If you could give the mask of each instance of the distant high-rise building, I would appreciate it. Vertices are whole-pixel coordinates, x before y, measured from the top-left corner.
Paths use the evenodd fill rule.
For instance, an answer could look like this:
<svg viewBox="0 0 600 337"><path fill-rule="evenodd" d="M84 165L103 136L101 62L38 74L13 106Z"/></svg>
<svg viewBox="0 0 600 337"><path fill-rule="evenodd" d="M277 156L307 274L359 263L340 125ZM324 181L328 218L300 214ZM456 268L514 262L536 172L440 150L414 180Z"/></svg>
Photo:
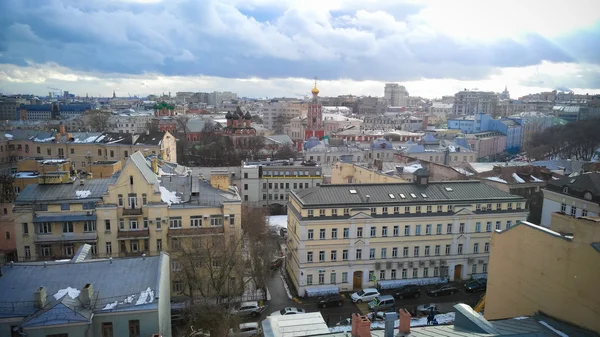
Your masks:
<svg viewBox="0 0 600 337"><path fill-rule="evenodd" d="M494 115L498 104L498 95L493 92L470 90L466 89L455 94L455 99L453 107L453 114L463 115L486 114Z"/></svg>
<svg viewBox="0 0 600 337"><path fill-rule="evenodd" d="M386 83L384 90L384 98L389 106L406 106L409 93L405 87L395 83Z"/></svg>

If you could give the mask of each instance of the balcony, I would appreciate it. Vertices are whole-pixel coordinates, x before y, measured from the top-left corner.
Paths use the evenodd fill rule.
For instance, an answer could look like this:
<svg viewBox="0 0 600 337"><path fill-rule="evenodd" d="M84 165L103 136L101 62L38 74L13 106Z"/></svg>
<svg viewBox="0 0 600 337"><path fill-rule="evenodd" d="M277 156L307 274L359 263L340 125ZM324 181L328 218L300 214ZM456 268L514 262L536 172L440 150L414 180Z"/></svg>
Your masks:
<svg viewBox="0 0 600 337"><path fill-rule="evenodd" d="M117 239L120 240L141 239L148 239L149 237L149 229L142 229L140 230L119 230L117 234Z"/></svg>
<svg viewBox="0 0 600 337"><path fill-rule="evenodd" d="M169 231L168 236L173 237L200 236L224 234L224 226L219 226L217 227L208 227L186 228L170 228Z"/></svg>
<svg viewBox="0 0 600 337"><path fill-rule="evenodd" d="M50 234L35 234L34 239L34 243L41 243L64 242L95 242L97 239L97 232L86 232L84 233L72 233Z"/></svg>
<svg viewBox="0 0 600 337"><path fill-rule="evenodd" d="M124 217L133 216L138 217L136 216L141 216L143 213L141 206L140 208L125 208L122 210L122 214Z"/></svg>

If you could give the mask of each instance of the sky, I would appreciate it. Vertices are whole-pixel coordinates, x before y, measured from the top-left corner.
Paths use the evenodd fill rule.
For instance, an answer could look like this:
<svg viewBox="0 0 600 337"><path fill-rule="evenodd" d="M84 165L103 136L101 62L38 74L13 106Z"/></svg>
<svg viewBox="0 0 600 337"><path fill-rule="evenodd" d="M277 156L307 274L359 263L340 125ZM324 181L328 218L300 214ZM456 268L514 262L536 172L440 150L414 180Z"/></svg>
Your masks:
<svg viewBox="0 0 600 337"><path fill-rule="evenodd" d="M296 97L308 95L316 76L322 96L335 96L344 94L382 96L385 83L391 82L403 84L411 95L433 98L467 89L502 91L507 85L512 97L548 90L570 90L580 93L600 93L600 0L574 0L569 2L554 0L197 0L1 0L0 5L0 92L45 95L50 91L65 90L83 96L111 96L114 89L118 96L156 94L181 91L233 91L244 97Z"/></svg>

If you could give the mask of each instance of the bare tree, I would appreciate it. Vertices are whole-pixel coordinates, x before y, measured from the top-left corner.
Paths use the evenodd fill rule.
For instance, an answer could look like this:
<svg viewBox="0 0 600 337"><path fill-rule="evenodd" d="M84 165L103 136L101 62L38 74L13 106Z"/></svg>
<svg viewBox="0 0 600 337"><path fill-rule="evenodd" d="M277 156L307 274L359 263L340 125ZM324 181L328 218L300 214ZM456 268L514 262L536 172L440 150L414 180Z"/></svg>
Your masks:
<svg viewBox="0 0 600 337"><path fill-rule="evenodd" d="M6 172L0 172L0 203L11 203L15 200L16 196L13 185L15 180L13 175Z"/></svg>
<svg viewBox="0 0 600 337"><path fill-rule="evenodd" d="M254 136L252 137L244 138L243 142L239 144L238 149L246 153L246 157L256 158L259 157L265 146L265 139L261 136Z"/></svg>
<svg viewBox="0 0 600 337"><path fill-rule="evenodd" d="M177 132L179 136L177 142L178 158L181 158L182 165L189 165L189 160L188 156L189 152L188 133L189 132L188 123L191 117L187 115L177 115L174 119L176 123Z"/></svg>
<svg viewBox="0 0 600 337"><path fill-rule="evenodd" d="M86 112L85 119L88 126L91 131L96 132L101 132L106 131L109 127L110 112L100 111L90 111Z"/></svg>
<svg viewBox="0 0 600 337"><path fill-rule="evenodd" d="M298 153L292 144L285 144L278 149L274 154L273 157L277 159L283 159L296 158L298 155Z"/></svg>
<svg viewBox="0 0 600 337"><path fill-rule="evenodd" d="M279 249L276 234L271 232L266 216L266 210L261 207L253 207L246 204L242 206L242 212L244 239L247 249L247 253L250 258L251 266L249 273L258 289L266 289L266 276L269 275L269 271L278 255L277 253Z"/></svg>

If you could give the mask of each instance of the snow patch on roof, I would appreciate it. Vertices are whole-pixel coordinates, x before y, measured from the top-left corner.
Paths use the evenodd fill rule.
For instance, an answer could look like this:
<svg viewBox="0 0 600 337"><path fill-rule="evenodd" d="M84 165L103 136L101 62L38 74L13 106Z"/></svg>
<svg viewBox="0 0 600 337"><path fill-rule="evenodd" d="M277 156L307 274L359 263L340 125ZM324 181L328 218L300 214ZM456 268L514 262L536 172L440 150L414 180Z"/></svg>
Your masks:
<svg viewBox="0 0 600 337"><path fill-rule="evenodd" d="M539 321L539 323L543 325L558 335L558 336L563 337L568 337L568 335L553 327L546 322L544 321Z"/></svg>
<svg viewBox="0 0 600 337"><path fill-rule="evenodd" d="M7 139L12 140L13 136L12 134L6 134L4 135Z"/></svg>
<svg viewBox="0 0 600 337"><path fill-rule="evenodd" d="M518 317L512 318L515 320L524 320L530 318L526 316L520 316L522 317Z"/></svg>
<svg viewBox="0 0 600 337"><path fill-rule="evenodd" d="M161 167L160 169L159 167L158 174L159 172L158 176L172 176L176 174L168 173L164 172Z"/></svg>
<svg viewBox="0 0 600 337"><path fill-rule="evenodd" d="M101 310L111 310L115 308L118 304L118 301L114 301L116 302L106 304L106 306Z"/></svg>
<svg viewBox="0 0 600 337"><path fill-rule="evenodd" d="M486 179L493 181L499 182L502 183L506 184L508 183L504 180L500 178L496 177L489 177Z"/></svg>
<svg viewBox="0 0 600 337"><path fill-rule="evenodd" d="M543 180L539 179L536 177L532 175L531 176L531 177L534 183L535 182L544 182Z"/></svg>
<svg viewBox="0 0 600 337"><path fill-rule="evenodd" d="M512 176L515 180L516 181L519 183L525 183L525 180L520 177L517 173L513 173Z"/></svg>
<svg viewBox="0 0 600 337"><path fill-rule="evenodd" d="M34 137L34 141L37 142L46 142L50 141L55 140L55 137L51 137L42 139L40 139L36 137L35 139Z"/></svg>
<svg viewBox="0 0 600 337"><path fill-rule="evenodd" d="M154 291L152 291L148 286L148 288L140 293L140 296L137 301L135 305L144 305L142 304L152 303L152 302L154 298Z"/></svg>
<svg viewBox="0 0 600 337"><path fill-rule="evenodd" d="M440 324L449 324L454 322L455 318L455 312L450 312L448 313L435 315L435 320ZM418 327L427 325L427 317L423 317L421 318L411 318L410 325L412 327ZM344 332L348 332L351 330L351 326L338 326L330 328L330 332L335 333ZM385 321L378 321L371 324L371 329L385 329ZM399 320L394 321L394 327L395 329L399 327Z"/></svg>
<svg viewBox="0 0 600 337"><path fill-rule="evenodd" d="M80 290L69 287L68 287L64 289L60 289L56 294L54 294L55 299L58 300L67 295L72 299L76 299L79 295L80 294Z"/></svg>
<svg viewBox="0 0 600 337"><path fill-rule="evenodd" d="M95 141L98 137L99 136L89 136L88 138L84 139L74 139L74 143L91 143Z"/></svg>
<svg viewBox="0 0 600 337"><path fill-rule="evenodd" d="M423 168L421 164L414 164L412 165L403 167L403 172L408 173L413 173L417 170Z"/></svg>
<svg viewBox="0 0 600 337"><path fill-rule="evenodd" d="M67 161L64 159L47 159L42 161L42 164L46 164L59 163L63 163Z"/></svg>
<svg viewBox="0 0 600 337"><path fill-rule="evenodd" d="M80 190L82 191L77 191L75 192L78 199L85 198L89 197L91 195L91 191L87 190Z"/></svg>
<svg viewBox="0 0 600 337"><path fill-rule="evenodd" d="M163 186L160 186L161 200L169 205L173 204L177 204L181 202L181 198L177 196L175 192L170 191Z"/></svg>

